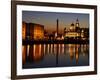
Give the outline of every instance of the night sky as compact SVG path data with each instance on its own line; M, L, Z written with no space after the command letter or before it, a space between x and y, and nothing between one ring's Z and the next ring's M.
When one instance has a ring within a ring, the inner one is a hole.
M59 32L61 32L62 33L65 27L68 28L70 27L70 25L72 22L75 23L77 18L79 19L80 27L89 27L89 14L75 13L63 13L49 12L44 12L30 11L22 11L22 21L24 21L28 23L35 23L39 24L44 25L45 30L48 30L46 31L51 32L56 31L57 19L59 19Z

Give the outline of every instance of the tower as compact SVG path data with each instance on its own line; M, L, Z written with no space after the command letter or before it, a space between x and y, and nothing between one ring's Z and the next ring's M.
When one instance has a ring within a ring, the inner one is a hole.
M79 21L77 17L76 23L76 27L79 27Z
M57 18L57 35L58 37L59 29L59 20Z
M75 27L76 26L75 32L76 30L77 34L78 35L80 35L76 37L80 37L81 35L81 31L78 18L77 17L76 23Z

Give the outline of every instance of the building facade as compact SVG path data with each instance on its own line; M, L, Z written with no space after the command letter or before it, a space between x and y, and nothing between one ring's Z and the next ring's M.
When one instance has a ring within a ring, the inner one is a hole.
M23 40L26 39L26 27L27 25L24 21L22 24L22 38Z
M79 21L77 18L75 25L73 22L70 26L69 29L64 28L64 36L65 40L67 38L75 38L73 39L77 38L81 38L86 39L84 38L89 38L89 28L80 28Z
M64 38L76 38L80 37L80 29L79 31L80 28L78 18L76 21L76 24L72 23L69 28L70 29L65 29L64 34Z
M31 40L40 40L44 39L44 26L40 24L32 23L27 23L23 22L22 25L22 39L26 40L24 39Z

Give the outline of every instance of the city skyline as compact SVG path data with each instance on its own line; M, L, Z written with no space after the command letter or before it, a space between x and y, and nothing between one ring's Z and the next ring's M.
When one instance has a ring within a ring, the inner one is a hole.
M23 11L22 18L22 56L22 61L23 67L24 69L33 68L41 68L52 67L56 67L81 66L88 66L89 64L89 14L69 13L64 13L46 12L41 12L27 11ZM75 24L72 24L73 23Z
M67 30L69 28L71 23L76 23L76 19L78 18L79 19L80 27L83 28L89 28L89 14L75 13L63 13L49 12L44 12L30 11L23 11L22 14L22 21L24 21L28 23L35 23L44 25L45 31L46 29L49 33L55 31L56 31L57 21L58 18L59 22L59 31L61 34L66 26Z

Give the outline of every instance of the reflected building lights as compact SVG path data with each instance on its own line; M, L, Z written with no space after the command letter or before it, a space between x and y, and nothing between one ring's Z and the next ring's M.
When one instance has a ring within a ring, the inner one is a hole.
M24 65L26 61L26 46L22 46L22 59Z
M51 51L49 52L53 53L53 44L51 44Z
M49 45L50 47L49 43L47 47L48 49L47 48L48 52L46 53L49 53Z
M76 64L78 64L79 54L79 45L76 45L75 48L75 52Z
M29 51L30 45L27 45L27 56L29 56Z
M74 58L77 65L79 61L79 55L82 55L83 57L87 55L85 54L89 52L87 52L88 50L87 51L88 47L89 46L82 44L84 45L74 44L35 44L33 45L26 45L22 46L22 56L23 64L27 63L26 62L26 60L27 60L31 61L35 63L35 62L39 62L43 60L42 59L47 55L50 55L55 54L56 56L57 61L59 58L60 57L62 57L59 55L68 54L70 58L69 58L71 63L72 61L73 63ZM80 53L79 51L80 49ZM47 53L49 54L46 54Z
M44 43L44 56L46 52L46 45Z
M72 61L74 57L73 46L72 44L69 44L69 50L70 60Z
M40 43L39 45L34 45L34 61L36 62L41 61L42 56L43 58L44 52L43 54L44 50L43 52L44 49L42 48L43 46L42 47ZM43 50L42 51L42 49L43 49Z
M60 54L61 47L59 43L58 46L58 54Z
M57 44L54 44L54 54L56 54L56 52Z
M62 52L60 53L64 53L64 44L62 44Z

